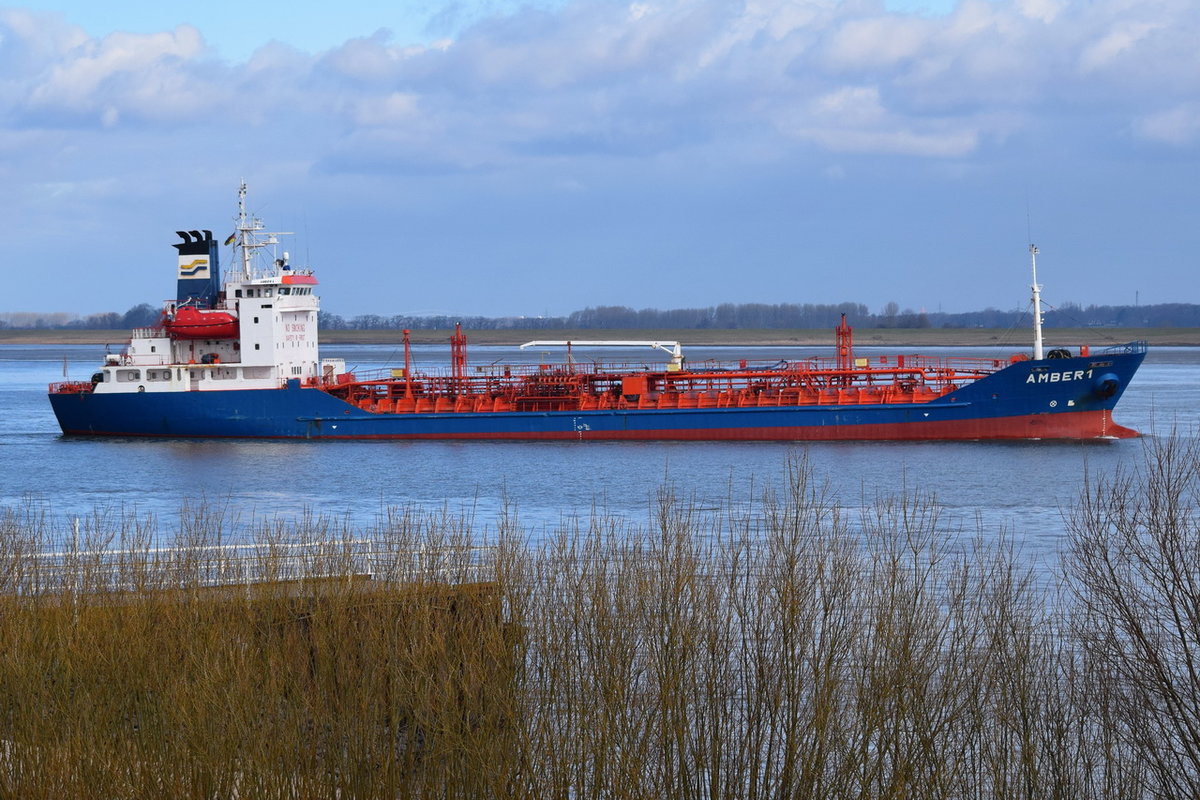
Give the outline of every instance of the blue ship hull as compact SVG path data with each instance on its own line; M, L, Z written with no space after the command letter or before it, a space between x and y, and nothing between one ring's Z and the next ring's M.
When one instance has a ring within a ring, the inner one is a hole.
M532 412L370 413L316 388L302 388L296 381L281 389L137 393L51 393L50 402L65 435L333 439L692 440L859 440L1073 438L1129 437L1137 433L1112 422L1111 412L1145 356L1145 345L1138 343L1089 356L1019 361L930 402L686 409L620 409Z

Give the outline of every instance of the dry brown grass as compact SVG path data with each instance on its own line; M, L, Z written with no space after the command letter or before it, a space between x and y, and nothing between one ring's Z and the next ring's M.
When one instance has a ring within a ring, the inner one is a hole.
M880 499L864 516L847 517L799 463L790 465L781 491L744 508L708 514L664 488L645 526L597 514L533 542L510 515L481 549L466 519L398 510L359 540L338 524L316 517L257 526L252 549L227 547L229 521L203 507L186 512L175 551L155 550L163 531L130 518L83 520L78 533L11 510L0 522L0 795L15 797L139 797L964 798L1189 797L1196 789L1200 694L1195 673L1200 567L1193 516L1200 453L1150 443L1145 474L1114 477L1080 503L1062 593L1034 579L1006 537L965 537L939 520L937 504L916 494Z

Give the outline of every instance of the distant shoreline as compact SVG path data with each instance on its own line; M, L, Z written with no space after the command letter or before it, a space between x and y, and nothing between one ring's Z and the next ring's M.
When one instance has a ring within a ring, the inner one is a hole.
M681 342L686 346L774 346L807 347L833 346L833 330L783 329L713 329L647 330L643 329L565 330L488 329L466 331L470 344L514 346L533 340L643 339ZM1027 329L938 329L861 328L854 332L854 344L864 347L1026 346L1032 339ZM1048 346L1086 344L1097 347L1144 339L1152 346L1200 346L1200 328L1046 328L1045 337ZM124 345L129 339L129 330L0 329L0 344L57 345ZM321 338L323 345L388 345L402 343L402 331L373 329L369 330L322 330ZM446 344L451 333L447 330L412 330L409 339L414 344Z

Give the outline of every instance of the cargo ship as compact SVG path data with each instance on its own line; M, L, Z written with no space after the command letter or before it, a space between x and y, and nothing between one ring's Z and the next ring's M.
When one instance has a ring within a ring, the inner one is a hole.
M88 381L51 383L48 397L64 434L91 436L224 437L322 439L679 440L936 440L1129 438L1138 433L1113 421L1112 411L1147 353L1144 341L1102 349L1043 347L1036 247L1032 247L1033 351L1000 358L858 355L845 317L835 330L832 357L783 358L768 362L688 362L678 341L535 341L522 346L564 350L559 363L468 365L466 337L458 327L450 338L450 363L442 371L414 370L408 332L404 332L404 365L371 374L347 369L344 359L319 357L317 278L311 269L293 267L287 252L279 253L280 237L247 211L245 184L240 186L236 231L223 243L233 249L228 279L221 281L220 244L209 230L178 231L177 291L155 326L135 330L121 354L109 354ZM580 358L577 353L595 347L638 348L656 353L655 363L625 364Z

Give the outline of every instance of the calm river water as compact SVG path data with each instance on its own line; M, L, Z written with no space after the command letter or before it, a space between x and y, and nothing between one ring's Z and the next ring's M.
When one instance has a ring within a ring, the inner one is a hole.
M46 385L64 375L84 380L103 357L103 346L0 346L0 505L39 504L57 521L102 507L172 519L185 499L229 504L243 518L293 517L306 509L368 523L388 505L472 513L480 529L491 526L507 502L533 537L574 516L586 517L594 507L635 522L647 520L656 490L667 484L705 509L754 502L766 487L779 486L790 460L805 453L819 480L826 481L839 504L853 511L885 496L918 491L935 496L947 528L988 533L1006 528L1025 551L1052 557L1063 536L1062 509L1074 502L1085 484L1119 465L1137 466L1143 454L1143 440L1089 442L843 443L608 443L188 441L62 438L45 396ZM1161 348L1152 350L1115 413L1117 421L1151 435L1166 435L1174 428L1192 437L1200 427L1200 348ZM687 348L689 358L787 358L830 353L819 348ZM342 357L363 369L387 366L403 359L393 346L324 347L323 355ZM540 355L510 347L472 347L471 363L537 360ZM448 347L415 347L418 367L449 364ZM926 352L1006 357L1008 351L961 348ZM908 349L858 348L856 355L912 352Z

